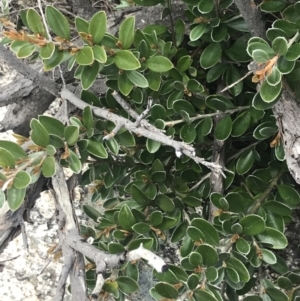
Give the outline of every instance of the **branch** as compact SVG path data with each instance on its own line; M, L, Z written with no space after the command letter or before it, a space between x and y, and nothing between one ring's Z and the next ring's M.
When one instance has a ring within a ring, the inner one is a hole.
M285 172L286 171L282 169L282 170L278 172L278 173L269 184L267 188L263 193L256 201L253 207L250 208L249 213L250 214L256 213L256 212L263 204L265 200L272 190L277 184L278 181Z
M208 117L212 117L217 116L221 114L231 114L240 111L245 110L250 108L252 106L241 106L234 109L227 110L223 112L219 112L207 114L199 114L195 116L190 118L190 122L191 122ZM185 122L187 122L183 119L180 119L178 120L171 121L165 122L166 127L167 126L173 126L180 123Z
M253 70L251 70L247 72L244 76L240 78L236 81L223 89L218 93L222 93L230 89L240 82L253 73Z
M127 119L123 117L117 115L113 113L106 109L97 107L91 106L93 113L97 116L111 121L115 124L123 124L126 129L134 133L156 141L161 143L165 145L168 145L175 149L177 154L184 154L192 159L197 163L199 163L211 169L215 170L219 170L221 174L225 177L222 169L226 170L225 168L217 164L206 161L204 158L197 157L194 147L179 141L176 141L167 136L162 133L153 132L152 130L147 128L147 122L145 127L136 127L134 123ZM66 99L82 110L88 105L67 89L62 89L61 93L61 97ZM117 95L116 91L113 95Z
M247 25L252 36L257 36L266 39L266 35L265 24L262 19L262 15L260 11L256 5L253 0L235 0L235 3L239 10Z
M53 95L58 96L58 93L60 89L60 86L44 75L37 72L27 65L23 63L13 55L13 53L5 48L4 46L0 44L0 58L1 58L8 63L7 64L16 70L20 73L26 78L32 81L34 85L39 87L45 90Z

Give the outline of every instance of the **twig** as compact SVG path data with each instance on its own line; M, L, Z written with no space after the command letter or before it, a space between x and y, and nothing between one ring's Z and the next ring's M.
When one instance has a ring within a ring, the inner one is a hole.
M50 256L50 257L43 267L37 275L38 276L42 274L51 262L53 260L53 256ZM54 254L61 249L61 246L59 245L58 244L54 250L53 249L53 254Z
M227 163L234 159L238 157L244 152L249 149L252 148L260 143L262 141L257 141L253 143L254 144L249 145L246 147L237 152L226 160L226 164Z
M250 208L248 213L251 214L256 213L256 212L263 204L265 200L272 190L277 184L278 181L285 172L282 168L269 184L267 188L263 193L256 201L254 205Z
M51 37L47 22L46 21L42 6L41 0L38 0L38 5L40 12L40 13L42 17L43 23L45 27L46 32L48 37L48 39L52 40ZM62 81L64 89L66 86L66 84L62 70L59 64L58 67Z
M15 10L5 14L0 14L0 17L5 17L15 14L20 14L21 11L28 10L27 6L26 8L18 9L20 10ZM30 8L38 8L38 6L33 6Z
M104 280L105 280L102 273L98 273L97 276L96 283L94 288L91 294L91 300L93 301L97 301L100 294L103 286L104 284Z
M208 173L202 177L201 178L194 186L190 188L190 192L191 191L199 187L199 185L207 179L210 178L211 174L211 172Z
M191 122L208 117L212 117L217 116L221 114L231 114L240 111L245 110L250 108L252 106L241 106L233 109L227 110L223 112L218 111L220 112L205 114L199 114L195 116L190 118L190 122ZM171 121L165 122L166 127L167 126L173 126L180 123L185 122L187 122L183 119L180 119L178 120Z
M192 159L197 163L199 163L211 169L215 169L220 170L221 174L225 177L225 175L222 170L223 169L229 172L226 168L220 166L220 165L207 161L203 158L197 157L195 149L191 146L182 142L174 140L167 136L162 133L153 132L151 128L150 129L143 127L136 127L134 123L127 119L123 117L117 115L107 110L107 109L91 106L93 113L97 116L111 121L117 125L118 124L122 123L126 129L132 132L150 139L154 140L163 144L168 145L175 149L175 151L180 152L184 154ZM77 96L67 89L62 89L61 93L61 97L67 99L77 107L83 110L86 106L86 103L81 100Z
M140 117L138 113L132 109L128 103L119 95L117 91L114 91L112 94L115 99L128 114L137 121L139 118ZM141 119L141 120L140 124L145 127L151 129L152 131L160 133L164 131L158 129L149 123L147 120Z
M218 93L222 93L230 89L240 82L253 73L253 70L251 70L247 72L244 76L240 78L236 81L223 89Z
M136 119L135 126L138 127L143 119L148 115L151 109L153 103L153 99L152 97L148 97L148 101L146 110L140 114L140 116Z
M108 140L114 137L124 125L125 124L120 123L118 124L117 124L113 130L112 131L112 132L103 137L103 140Z
M23 245L24 249L28 252L28 242L25 226L23 218L20 223L21 230L23 241Z

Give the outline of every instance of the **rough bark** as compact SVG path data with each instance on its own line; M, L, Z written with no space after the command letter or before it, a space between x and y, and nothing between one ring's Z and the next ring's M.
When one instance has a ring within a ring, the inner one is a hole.
M299 119L300 113L300 108L299 104L293 96L285 89L280 100L272 109L277 120L277 124L280 131L283 142L284 152L285 150L285 156L288 168L295 181L300 185L300 141L299 137L300 129ZM252 1L244 0L235 0L235 2L247 24L252 35L255 36L265 37L265 25L262 19L262 16L260 11Z

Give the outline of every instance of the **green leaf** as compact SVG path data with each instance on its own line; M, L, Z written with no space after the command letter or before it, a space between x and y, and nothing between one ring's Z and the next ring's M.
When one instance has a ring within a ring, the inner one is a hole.
M131 228L137 233L140 234L144 234L150 232L151 228L149 224L141 222L136 224Z
M32 44L27 44L20 47L20 48L17 53L17 57L21 59L22 58L26 58L30 56L36 49L36 45Z
M198 3L198 8L199 12L204 13L202 14L207 14L211 12L214 8L214 4L213 0L200 0L199 5Z
M109 138L111 139L105 141L105 144L110 151L115 155L118 155L119 151L119 145L115 139L116 138L111 137L113 138Z
M198 289L193 292L193 295L196 300L197 301L203 301L201 300L210 301L218 301L212 293L205 290L199 289Z
M124 72L120 74L118 78L118 87L121 93L126 96L131 92L134 86L132 82L129 79L126 73Z
M188 144L193 143L196 137L196 130L193 124L190 124L186 123L181 129L180 133L180 137L184 142Z
M42 165L42 171L43 175L47 178L54 176L56 172L55 162L55 158L53 156L49 156L45 158Z
M136 220L130 209L127 204L124 204L120 210L118 217L118 221L122 228L128 231L132 231L131 227L135 224L136 224Z
M35 9L30 8L27 10L26 17L28 25L32 32L36 33L34 34L39 34L42 36L46 36L46 31L40 16Z
M167 196L163 194L161 194L156 197L157 206L158 205L163 211L168 212L172 212L175 208L174 202Z
M228 35L228 28L226 24L222 23L217 27L214 27L211 33L211 37L214 43L215 42L220 42L224 40Z
M264 243L270 244L273 249L283 249L287 246L288 242L286 236L285 238L284 234L274 228L266 227L263 233L257 235L259 242Z
M226 76L226 84L229 85L230 85L237 82L241 77L237 68L232 65L229 65L231 66L227 69ZM239 95L242 91L243 87L243 81L240 81L231 88L229 89L230 93L234 95L235 96Z
M174 243L180 241L186 234L187 227L188 225L186 221L183 222L177 226L173 233L171 237L171 242Z
M107 57L105 49L104 50L103 46L95 45L92 47L94 58L94 59L100 63L104 63L103 64L107 62Z
M129 51L127 50L121 50L117 52L116 53L114 57L116 66L120 69L125 70L135 70L141 67L139 60Z
M69 125L71 126L67 126L64 131L64 135L69 146L72 146L76 144L78 140L79 136L79 128L77 126Z
M243 235L249 236L253 236L259 234L263 232L265 228L265 222L263 218L257 215L251 214L246 216L239 221L240 224L243 228Z
M132 293L138 290L139 289L139 285L138 284L134 279L124 276L120 276L115 280L118 284L119 289L126 294Z
M125 248L121 244L113 242L110 242L108 245L108 249L109 253L114 254L116 254L125 252Z
M252 149L249 150L244 152L239 158L236 165L236 170L239 175L245 174L245 173L249 171L253 164L255 160L254 153Z
M191 56L187 55L182 57L178 60L177 65L177 69L181 72L185 72L190 66L192 62Z
M261 249L262 255L262 260L268 264L276 264L277 260L277 259L274 253L271 251L267 249Z
M69 163L69 167L74 173L79 174L82 170L82 164L80 160L76 154L73 151L69 149L69 155L66 160Z
M272 1L263 2L260 6L260 8L262 11L269 12L278 12L285 8L287 2L278 0L274 0ZM275 301L277 301L276 299Z
M85 47L81 48L79 52L77 52L76 57L76 63L79 65L90 65L92 64L94 60L94 56L92 48L89 46L83 46Z
M236 242L236 248L240 253L247 254L250 252L250 245L244 238L240 237L239 238Z
M104 36L106 31L107 21L106 13L104 11L100 11L93 15L93 16L89 24L88 31L89 34L92 35L94 44L99 44L102 40Z
M280 56L277 61L277 67L279 71L283 74L287 74L289 73L294 69L296 61L289 61L284 57L286 56Z
M61 63L64 57L64 52L59 50L56 46L52 55L49 59L46 59L43 61L44 65L44 69L45 71L49 71L56 67L57 66Z
M218 123L216 126L214 136L215 134L215 138L222 141L227 139L230 135L232 130L232 121L230 116L229 115L225 117L220 121Z
M267 294L268 295L273 299L271 300L278 301L288 301L289 299L287 295L280 290L274 287L266 287L265 290Z
M296 43L294 44L290 47L289 48L286 54L285 55L285 59L288 61L293 61L297 60L300 56L300 43Z
M211 246L207 244L203 244L199 246L198 246L196 250L201 256L203 260L203 265L205 265L207 267L213 266L217 263L218 259L218 255L215 249Z
M282 76L281 72L280 72L276 66L274 66L271 71L271 72L267 77L266 79L269 85L274 86L278 85L281 82Z
M288 185L282 184L277 186L279 194L283 201L288 205L298 205L300 201L300 197L298 192L292 187Z
M82 32L84 33L88 33L89 22L84 19L80 17L76 16L75 19L75 23L76 29L78 33Z
M39 54L40 56L43 60L51 58L51 57L53 54L55 50L55 44L52 42L47 43L45 46L40 47L40 51Z
M97 157L101 158L106 159L108 156L107 152L103 145L100 141L93 139L89 139L88 142L87 151L91 154Z
M90 66L84 66L81 75L81 80L82 88L86 90L89 89L94 82L100 70L100 65L97 61L93 61L95 62Z
M256 49L252 51L252 56L254 61L261 64L261 63L265 63L269 61L269 56L264 50L258 49Z
M147 80L140 72L133 70L131 71L127 71L126 73L128 78L131 82L133 84L139 87L143 88L147 88L149 85Z
M19 189L26 188L31 182L31 178L29 174L25 171L18 171L15 177L14 176L14 180L13 184L15 188Z
M82 207L82 208L86 215L92 219L96 222L99 222L98 219L99 218L101 217L101 213L93 207L85 204Z
M160 294L163 297L169 299L177 299L178 295L178 293L176 289L171 285L168 283L164 282L160 282L155 285L155 289L159 295Z
M219 244L219 235L216 229L207 221L201 218L196 218L192 220L191 225L197 228L202 231L205 236L206 240L205 239L206 243L210 244L214 246L218 246Z
M37 145L44 147L46 147L49 143L49 134L47 130L45 128L37 119L33 118L30 123L30 126L32 130L31 134L31 138L33 142Z
M195 41L199 39L205 32L206 28L206 24L205 23L201 23L203 24L200 24L196 26L191 30L190 35L190 39L191 41Z
M16 211L22 204L24 200L26 191L26 188L20 189L18 189L13 186L7 190L7 202L9 207L12 211Z
M27 156L26 152L17 144L15 142L3 140L0 140L0 148L4 149L9 152L13 156L15 160L19 160L23 158L26 158ZM9 166L11 165L6 165Z
M221 43L210 43L204 50L201 55L200 58L200 64L202 68L207 69L212 67L218 63L218 62L221 57L222 53Z
M121 43L122 50L123 49L128 49L132 45L134 37L135 18L133 16L125 19L121 24L119 28L119 40Z
M152 71L160 73L169 71L170 70L174 67L172 63L168 58L161 56L152 56L145 62L148 69L152 70Z
M154 153L158 151L161 145L161 143L151 139L147 138L146 145L147 150L151 153Z
M67 20L63 14L58 10L55 8L51 6L47 6L45 12L47 22L51 30L58 36L66 40L70 40L70 28Z
M243 135L246 132L250 125L251 119L251 114L249 110L247 110L239 115L234 121L232 125L232 130L231 135L234 137L239 137Z
M231 267L233 269L237 272L239 276L241 281L246 283L247 282L250 280L250 276L248 271L244 264L241 261L234 257L230 257L227 261L226 259L226 265L227 267Z
M150 70L145 76L148 82L149 88L155 91L158 91L160 87L161 81L161 75L158 73L154 72Z
M44 115L40 115L39 117L39 121L44 128L46 129L49 134L52 134L60 137L64 137L64 133L65 127L63 123L55 118L48 116ZM1 147L1 143L0 145Z
M285 55L287 53L288 49L288 44L287 40L283 37L276 37L272 42L272 47L276 54L281 55Z

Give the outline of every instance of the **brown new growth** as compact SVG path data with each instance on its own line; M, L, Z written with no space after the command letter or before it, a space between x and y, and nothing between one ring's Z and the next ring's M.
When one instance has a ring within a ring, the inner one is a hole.
M273 148L276 146L280 146L281 142L281 135L279 131L276 136L273 140L273 141L270 142L270 147Z
M265 63L263 68L255 71L253 72L254 74L252 78L252 82L257 83L263 81L266 77L267 76L271 74L273 66L276 64L279 57L277 56L275 56L271 59L266 63Z
M24 31L20 31L20 32L13 30L9 31L4 31L3 34L6 37L12 40L17 41L26 41L30 43L35 44L39 46L45 46L48 42L44 37L38 34L34 35L36 36L31 36L27 35Z

